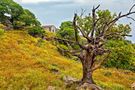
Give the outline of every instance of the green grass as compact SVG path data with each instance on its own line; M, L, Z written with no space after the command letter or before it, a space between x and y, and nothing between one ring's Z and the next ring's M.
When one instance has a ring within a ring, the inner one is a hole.
M62 79L63 76L68 75L78 79L81 79L82 75L82 69L81 64L75 61L67 59L66 57L60 55L60 54L57 50L56 46L54 45L50 42L41 40L40 38L34 38L27 34L27 32L23 31L15 30L17 31L12 30L14 31L8 31L3 34L0 38L0 90L45 90L50 86L54 86L59 90L66 90L65 87L64 83ZM130 89L130 85L134 82L135 73L129 71L119 70L117 70L112 68L110 69L103 68L98 70L94 73L94 78L98 85L99 85L107 90L126 90ZM53 70L59 71L57 72L59 73L54 73ZM128 74L124 73L128 72ZM48 34L50 35L49 37L52 35Z

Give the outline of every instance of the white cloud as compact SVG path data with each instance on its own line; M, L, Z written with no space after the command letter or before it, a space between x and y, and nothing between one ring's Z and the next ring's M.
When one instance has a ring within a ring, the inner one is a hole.
M81 4L92 2L90 1L94 2L91 0L13 0L20 3L35 3L48 2L65 2L70 1L74 3L83 3Z
M13 0L20 3L34 3L47 2L58 2L63 0Z
M81 3L85 3L94 2L91 0L74 0L74 2Z
M36 3L43 2L47 2L51 0L21 0L22 3Z

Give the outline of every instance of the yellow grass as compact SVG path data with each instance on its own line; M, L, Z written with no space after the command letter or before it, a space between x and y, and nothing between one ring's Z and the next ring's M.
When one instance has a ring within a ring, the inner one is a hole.
M31 90L29 89L36 90L46 90L48 86L53 86L57 87L57 90L65 90L64 82L63 82L61 78L66 75L68 75L76 78L81 79L82 73L81 64L75 61L71 60L68 59L63 56L61 56L59 52L57 50L56 46L54 45L50 42L41 40L42 39L31 37L31 36L26 33L28 32L22 31L17 30L15 31L8 31L4 33L5 34L0 36L0 90ZM107 90L126 90L130 89L130 85L135 81L135 73L128 71L112 69L101 68L103 69L97 70L94 74L94 78L98 85L99 85ZM55 73L50 70L55 69L59 71L58 73Z

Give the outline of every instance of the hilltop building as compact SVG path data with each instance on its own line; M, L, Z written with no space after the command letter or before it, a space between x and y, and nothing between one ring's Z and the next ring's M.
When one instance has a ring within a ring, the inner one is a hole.
M44 29L49 31L52 32L56 32L57 30L57 28L53 25L46 25L42 27L44 28Z

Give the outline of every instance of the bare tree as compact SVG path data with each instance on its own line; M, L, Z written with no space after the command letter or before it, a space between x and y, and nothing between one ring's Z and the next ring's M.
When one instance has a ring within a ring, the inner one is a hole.
M100 21L103 19L104 19L104 17L100 17L97 15L97 11L100 6L99 4L97 7L93 7L92 12L89 16L88 18L90 17L92 23L88 26L91 27L91 30L84 30L84 29L80 23L79 18L83 19L83 15L84 11L82 11L81 15L78 15L76 12L74 15L73 24L75 32L75 41L67 40L63 40L65 41L74 43L80 47L80 50L71 50L70 52L74 55L78 57L81 61L83 69L83 76L81 82L81 84L85 83L94 84L96 84L95 83L92 77L93 76L93 72L99 68L100 68L102 64L106 61L110 53L110 50L106 49L104 46L106 42L107 42L109 37L114 35L117 36L127 36L127 34L121 34L121 32L111 32L111 28L115 25L116 25L116 22L120 19L126 17L131 19L134 20L130 15L135 14L135 10L134 12L133 9L135 6L135 5L132 6L126 14L122 14L121 12L117 15L116 15L111 19L108 21L104 21L106 22L102 23L102 26L99 26ZM80 32L83 38L87 39L86 40L85 44L80 43L78 32ZM100 56L103 56L100 58L96 58Z

